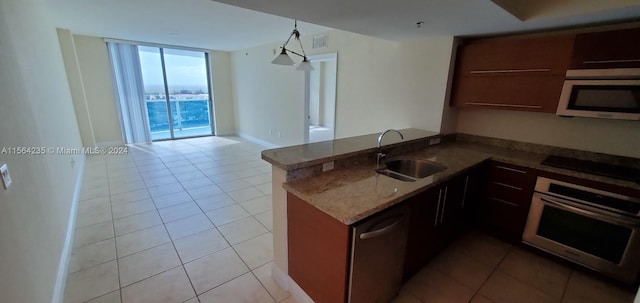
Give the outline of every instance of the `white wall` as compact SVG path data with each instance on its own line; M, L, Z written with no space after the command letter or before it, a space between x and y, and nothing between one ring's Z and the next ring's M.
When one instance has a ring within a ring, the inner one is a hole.
M337 30L329 31L329 48L311 50L308 37L302 39L308 54L338 52L338 63L336 111L336 137L341 138L376 132L389 128L401 128L412 127L435 131L440 131L442 114L453 41L451 36L435 37L416 42L402 43L392 42ZM275 43L232 53L234 103L236 107L236 125L237 131L277 145L299 144L303 142L303 109L304 91L303 74L290 67L269 64L279 46ZM282 137L276 135L281 131Z
M83 156L54 155L34 156L0 154L0 161L7 161L14 184L7 190L0 189L0 302L52 302L57 276L65 242L69 220L73 219L71 210L75 184L84 160ZM37 146L68 147L78 147L82 146L56 31L39 3L33 0L1 0L0 5L0 98L0 147L33 147ZM72 159L76 162L74 167L69 163Z
M231 78L231 56L229 52L215 51L210 51L210 68L212 75L211 79L213 92L215 131L216 135L227 135L235 133L235 123L233 97Z
M269 64L274 57L272 50L278 48L277 43L234 52L231 55L232 83L234 102L236 132L243 135L247 135L273 144L282 146L302 143L304 136L303 127L304 73L295 70L291 67Z
M124 144L116 106L107 47L103 38L99 37L79 35L73 35L73 43L66 41L64 35L60 40L61 46L65 53L76 54L75 58L79 67L79 74L81 78L70 76L69 83L71 87L83 87L86 103L89 118L79 117L78 122L83 130L91 126L95 139L95 144L103 146ZM209 51L212 75L211 79L213 92L214 108L214 121L216 134L221 135L231 134L235 132L235 125L233 111L233 97L231 89L231 79L230 56L229 52ZM74 58L69 55L67 61L72 62ZM83 126L89 123L88 127Z
M325 61L321 63L323 74L322 87L323 89L322 94L323 100L320 111L321 113L321 125L328 126L333 126L335 122L336 90L337 80L337 61Z
M321 105L323 100L322 96L323 90L322 91L324 77L323 64L322 62L314 62L316 63L311 63L314 69L314 70L310 72L309 78L310 82L309 111L309 121L310 125L321 125Z
M63 57L71 94L73 99L74 107L78 125L82 141L84 147L95 147L96 143L88 107L86 95L79 64L73 35L70 30L64 29L58 29L57 31L61 50Z
M79 35L74 35L74 41L87 101L90 118L95 137L96 144L100 146L107 146L120 145L124 144L120 127L114 92L110 66L106 44L102 38Z
M631 157L640 158L640 122L589 118L565 118L547 113L537 113L480 109L459 110L457 126L457 132L548 145L570 148Z

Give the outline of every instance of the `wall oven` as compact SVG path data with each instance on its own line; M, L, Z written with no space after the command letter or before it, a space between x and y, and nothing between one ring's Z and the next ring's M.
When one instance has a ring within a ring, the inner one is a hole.
M626 69L595 69L573 70L567 71L556 114L563 116L574 116L632 120L640 120L640 69L636 68Z
M638 233L640 225L640 201L630 197L542 177L538 177L527 222L523 236L523 242L569 260L591 268L627 283L637 283L640 266L640 237Z

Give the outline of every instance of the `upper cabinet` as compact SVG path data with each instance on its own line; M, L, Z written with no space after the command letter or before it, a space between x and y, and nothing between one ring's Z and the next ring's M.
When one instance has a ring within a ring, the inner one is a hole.
M576 36L573 56L570 68L575 69L623 68L640 68L640 28L630 29L579 34Z
M453 106L461 107L491 108L555 113L567 70L570 64L575 35L557 35L541 37L513 37L484 39L471 41L461 46L458 52L451 102Z

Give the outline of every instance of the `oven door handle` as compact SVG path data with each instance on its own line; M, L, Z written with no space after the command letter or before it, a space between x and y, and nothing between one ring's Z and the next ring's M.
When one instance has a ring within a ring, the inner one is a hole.
M627 227L634 228L640 224L639 220L628 219L620 215L614 214L609 215L605 215L576 207L560 202L548 197L539 197L542 201L563 209L576 213L582 214L589 217L602 220L607 222L625 226Z

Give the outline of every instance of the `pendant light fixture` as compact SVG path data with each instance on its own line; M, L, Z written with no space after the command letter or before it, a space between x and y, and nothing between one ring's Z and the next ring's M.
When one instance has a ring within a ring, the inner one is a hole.
M296 68L296 70L305 71L310 71L314 69L310 63L307 58L300 39L300 33L297 28L297 19L294 22L294 28L289 37L283 45L280 53L272 60L271 64L284 65L294 65L294 62L291 58L288 53L294 54L303 58ZM292 37L297 40L299 44L302 51L302 55L298 53L286 48Z

